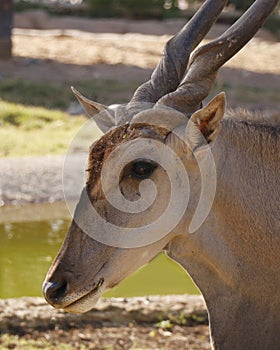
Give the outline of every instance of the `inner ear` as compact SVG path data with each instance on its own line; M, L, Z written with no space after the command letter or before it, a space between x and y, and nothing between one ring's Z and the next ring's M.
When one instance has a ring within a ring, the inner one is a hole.
M212 99L206 106L199 110L194 113L191 117L186 130L186 138L188 143L192 150L201 147L206 144L204 143L210 144L214 142L221 128L221 121L223 117L225 110L226 103L225 94L222 92Z

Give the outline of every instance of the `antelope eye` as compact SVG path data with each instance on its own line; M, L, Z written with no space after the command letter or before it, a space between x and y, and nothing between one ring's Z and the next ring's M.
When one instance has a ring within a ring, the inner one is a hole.
M137 160L132 163L131 172L130 176L142 179L148 178L153 172L157 165L156 163L150 160L142 159L144 160Z

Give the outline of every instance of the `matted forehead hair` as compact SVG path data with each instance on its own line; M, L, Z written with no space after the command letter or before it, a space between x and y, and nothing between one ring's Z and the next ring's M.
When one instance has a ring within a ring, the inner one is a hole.
M92 184L99 177L104 162L109 156L114 149L125 142L139 138L151 138L163 142L170 131L162 127L157 126L153 125L141 124L140 123L131 125L127 124L122 126L117 127L109 131L105 134L98 140L91 145L89 153L87 171L88 171L87 182L88 185Z

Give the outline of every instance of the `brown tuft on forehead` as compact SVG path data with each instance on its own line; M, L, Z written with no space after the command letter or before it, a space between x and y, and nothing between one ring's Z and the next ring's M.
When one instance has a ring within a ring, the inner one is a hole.
M163 128L157 126L153 126L144 124L135 124L131 125L127 124L126 125L115 128L103 135L99 140L92 144L89 152L88 165L88 173L87 184L89 185L95 182L95 180L99 177L102 167L103 163L109 156L112 151L119 145L131 140L138 138L149 138L158 140L163 142L169 132L169 131Z

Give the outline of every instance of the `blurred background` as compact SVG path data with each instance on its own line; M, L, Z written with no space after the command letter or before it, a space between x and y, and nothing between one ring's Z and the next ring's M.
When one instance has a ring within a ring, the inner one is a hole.
M147 80L160 58L163 47L167 40L180 29L200 5L201 1L173 0L15 0L0 0L0 9L0 298L27 296L41 296L41 285L48 269L61 244L70 222L70 217L64 200L61 182L64 156L69 149L70 142L87 120L69 88L73 85L91 99L106 104L127 102L138 85ZM230 108L244 108L272 115L279 114L280 66L279 54L280 48L279 4L275 12L253 40L221 70L211 96L219 91L225 90ZM163 254L110 292L106 296L127 296L157 294L200 293L181 268ZM218 21L207 37L206 41L216 37L229 27L253 1L231 0ZM94 128L89 131L82 129L79 140L71 149L74 155L86 154L89 145L101 134ZM73 174L69 174L69 195L75 203L80 189L75 184L76 169L73 164ZM85 164L79 164L83 171Z

